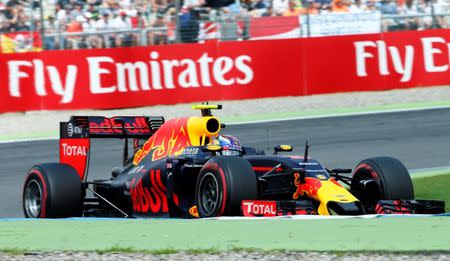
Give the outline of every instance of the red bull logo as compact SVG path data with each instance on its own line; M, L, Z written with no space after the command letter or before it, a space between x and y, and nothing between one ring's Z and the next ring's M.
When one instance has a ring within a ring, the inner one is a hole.
M123 128L129 133L135 134L139 133L146 134L151 132L146 121L144 117L125 118L117 117L111 118L97 117L93 117L91 122L89 124L89 129L90 133L115 133L119 134L123 132Z
M149 212L156 213L161 212L166 213L169 211L167 198L166 194L167 190L166 186L162 183L160 170L150 170L150 186L143 186L142 178L137 180L135 179L132 180L130 186L130 195L132 200L133 210L136 212L145 213ZM178 196L174 193L174 201L177 206L179 203Z
M189 210L189 214L194 217L198 218L199 216L198 210L196 205L192 206Z
M297 188L293 195L293 199L297 199L301 196L305 195L312 198L317 197L317 193L321 186L321 181L315 178L311 178L309 177L305 178L305 183L301 183L300 180L300 174L298 173L294 173L294 184Z

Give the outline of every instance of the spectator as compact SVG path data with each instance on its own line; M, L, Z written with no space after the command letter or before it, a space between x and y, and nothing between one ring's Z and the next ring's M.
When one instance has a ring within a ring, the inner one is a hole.
M68 17L67 18L67 13L65 9L63 9L61 4L57 4L55 8L55 17L58 22L63 22L65 23Z
M125 10L120 10L118 14L118 16L116 16L112 22L112 28L116 30L127 30L131 29L131 24L130 20L127 15ZM125 46L129 46L131 42L132 38L130 34L124 33L120 33L116 35L115 36L115 45L116 47Z
M273 0L272 6L276 14L279 15L283 14L288 8L289 6L288 2L290 1L288 0Z
M355 0L350 4L349 8L349 12L352 13L360 13L364 11L363 8L363 6L361 0Z
M200 28L198 20L199 20L199 14L197 11L193 10L191 11L184 7L183 12L183 13L180 17L180 27L181 41L185 43L192 43L197 42L197 38L199 31Z
M304 13L304 9L303 11L302 9L297 7L295 1L293 0L289 0L288 8L283 14L283 16L298 16L302 13Z
M98 20L97 13L94 14L94 15L89 12L85 12L84 15L85 20L82 24L83 32L90 33L94 33L97 31L96 24L96 20ZM102 39L99 35L91 34L86 36L85 41L86 44L88 48L101 48L102 46Z
M74 8L71 12L70 10L69 17L70 15L70 20L73 20L71 21L78 19L76 18L83 15L82 6L80 3L77 3L75 6L75 10Z
M307 11L308 14L320 14L320 8L321 4L318 1L308 0Z
M365 6L363 8L364 11L377 11L376 0L367 0Z
M61 25L61 23L52 16L49 16L44 22L45 35L52 34L56 34L62 30ZM44 41L44 49L48 50L52 50L59 49L60 45L60 41L59 37L57 37L45 36Z
M382 0L381 3L380 10L382 14L393 15L397 14L398 12L397 10L397 6L395 2L391 0Z
M348 7L344 1L345 0L334 0L332 6L332 12L335 13L348 13L349 11Z
M167 27L167 23L164 19L164 14L160 13L158 13L156 18L151 27L156 30L150 33L149 41L150 39L150 44L155 45L167 44L168 43L167 34L165 28Z
M271 6L267 7L266 12L265 12L260 16L273 16L277 15L273 12L273 8L274 7Z
M81 15L75 19L70 22L67 27L67 32L70 33L78 33L83 31L82 24L85 20L83 16ZM78 36L68 36L67 39L69 46L69 48L74 49L79 49L80 47L80 43L82 39L82 37Z

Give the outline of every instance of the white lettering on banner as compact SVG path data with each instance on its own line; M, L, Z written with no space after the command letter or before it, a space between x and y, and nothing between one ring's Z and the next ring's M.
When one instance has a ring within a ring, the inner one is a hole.
M74 93L77 71L77 67L73 65L69 65L68 70L66 76L65 84L63 85L57 68L54 66L48 66L47 69L49 73L51 85L54 92L62 97L61 103L68 103L72 101Z
M118 88L119 92L127 92L126 85L126 76L129 80L129 87L131 91L139 91L137 79L137 75L136 71L139 71L139 78L142 90L150 90L150 87L148 79L148 69L147 65L143 62L138 62L134 63L129 62L125 63L116 63L117 76Z
M248 84L254 79L254 73L252 69L249 65L252 61L251 57L244 55L239 56L234 60L229 57L223 56L216 59L209 57L207 53L203 53L198 60L187 59L177 60L157 60L160 56L155 50L149 54L151 59L148 64L141 61L136 62L116 63L111 57L88 57L90 80L90 89L93 94L134 91L146 90L171 89L175 89L175 82L182 88L210 87L212 77L219 85L228 86L237 83L243 85ZM112 74L113 72L101 66L102 63L110 63L115 65L117 73L117 86L103 86L101 83L101 74ZM235 77L227 76L235 67L242 75ZM178 68L182 71L177 75L174 74L174 70ZM162 72L163 82L161 76L161 70Z
M113 59L109 57L88 57L87 59L89 71L90 87L90 89L91 93L95 94L110 93L114 92L116 88L116 86L105 86L105 87L101 85L101 77L99 77L103 74L108 74L112 73L108 70L100 67L101 62L102 63L114 63Z
M64 85L61 81L58 69L54 66L44 66L44 64L41 60L35 59L31 62L27 61L17 61L13 60L8 62L9 76L9 92L12 97L21 97L21 91L20 78L28 78L32 76L20 70L20 66L32 67L34 74L34 86L37 96L44 96L48 95L45 85L45 69L47 69L53 93L62 97L60 103L70 103L73 99L74 92L77 73L77 67L74 65L68 65L67 70L66 79Z
M62 144L63 152L63 156L86 156L87 154L87 147L85 146L67 145L69 144L63 143Z
M381 40L376 41L362 41L354 42L356 63L356 74L360 77L368 77L367 64L371 61L378 61L378 71L380 75L390 75L389 68L389 63L391 62L396 73L400 74L402 76L399 82L407 82L411 80L413 72L413 68L415 53L415 48L411 45L404 45L404 57L401 56L399 49L402 47L387 46L385 42ZM423 47L422 51L424 59L424 68L426 72L445 72L449 70L450 58L450 44L445 41L445 39L438 37L427 37L421 39ZM447 64L436 65L435 60L438 55L447 59Z
M215 59L204 52L198 59L166 60L159 60L160 56L158 52L152 51L149 56L151 60L119 63L111 57L106 56L86 57L89 78L89 91L93 94L105 94L117 92L131 92L167 89L175 89L176 85L182 88L212 87L212 79L219 85L226 86L236 84L245 85L251 83L254 77L254 73L251 67L252 58L247 55L240 55L234 59L226 56L222 56ZM58 66L46 66L42 60L35 59L31 61L13 60L7 62L9 73L9 94L13 97L22 97L21 89L28 87L23 83L26 78L34 80L34 90L37 96L48 96L49 92L61 96L60 102L64 104L71 103L74 97L77 78L80 65L67 65L67 71L65 77L61 75ZM105 85L104 76L111 80L109 86ZM51 87L46 89L46 77L48 77ZM235 76L230 74L234 69L240 73Z
M425 70L428 72L444 72L448 70L449 69L449 65L443 65L439 66L435 65L434 60L434 55L437 54L442 54L442 50L438 48L433 48L433 43L446 43L445 39L444 39L440 37L429 37L427 38L422 38L423 52L424 56ZM449 60L450 62L450 43L447 43L448 49L449 55L448 53Z
M20 87L20 79L30 77L27 73L20 71L20 67L22 66L31 67L33 66L31 62L25 61L14 61L14 60L8 62L9 78L9 92L11 96L15 97L19 97L21 96Z

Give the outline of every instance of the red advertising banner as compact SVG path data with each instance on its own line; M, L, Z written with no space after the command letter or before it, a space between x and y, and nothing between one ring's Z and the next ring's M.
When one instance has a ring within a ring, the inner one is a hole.
M231 100L268 97L309 95L313 94L358 91L370 91L438 85L450 85L450 29L439 30L313 38L227 42L207 42L203 44L190 44L90 50L54 51L0 55L0 71L1 75L0 90L0 112L39 110L83 109L82 108L100 109L131 107L162 104L171 104L215 100Z

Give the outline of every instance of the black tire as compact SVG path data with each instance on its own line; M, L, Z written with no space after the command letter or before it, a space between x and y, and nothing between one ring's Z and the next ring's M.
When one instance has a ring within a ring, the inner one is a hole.
M47 163L34 166L29 170L25 180L22 196L22 205L25 217L30 218L53 218L76 217L81 216L82 212L82 184L79 176L74 168L66 164L54 163Z
M241 208L241 204L242 200L252 200L257 198L258 189L256 176L249 162L243 158L238 156L222 156L212 158L205 163L201 170L197 179L196 188L196 195L197 209L200 217L235 216L242 215Z
M377 157L361 161L357 166L353 175L351 186L351 193L355 195L363 204L367 212L372 212L378 200L383 200L414 199L414 191L412 181L409 173L405 166L397 159L390 157ZM361 187L361 181L377 181L371 183L376 184L376 188L369 189Z

